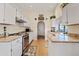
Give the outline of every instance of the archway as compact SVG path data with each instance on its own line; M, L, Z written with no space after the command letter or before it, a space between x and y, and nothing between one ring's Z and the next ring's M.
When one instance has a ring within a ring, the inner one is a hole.
M37 27L37 38L40 39L45 39L45 23L43 21L39 21L41 22L38 22Z

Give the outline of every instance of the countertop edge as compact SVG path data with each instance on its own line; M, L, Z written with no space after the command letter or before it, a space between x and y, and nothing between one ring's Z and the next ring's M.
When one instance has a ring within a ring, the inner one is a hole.
M5 43L13 41L20 37L21 36L16 36L16 37L10 40L4 41L0 41L0 43Z
M79 43L79 42L75 41L53 41L51 40L52 43Z

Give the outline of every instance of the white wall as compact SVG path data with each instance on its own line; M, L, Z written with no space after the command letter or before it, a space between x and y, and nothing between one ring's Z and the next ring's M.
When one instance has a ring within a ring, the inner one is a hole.
M34 35L30 35L33 37L31 38L37 40L37 23L40 21L36 20L36 22L33 18L34 21L30 21L30 26L33 32L31 33ZM45 38L47 41L47 34L49 30L50 32L51 27L50 23L51 23L49 20L45 21L47 20L44 21L45 25Z
M47 39L47 32L50 31L51 27L51 23L50 16L54 13L52 12L51 12L47 11L49 12L45 11L41 11L43 12L38 11L34 11L30 9L27 13L27 10L26 13L23 14L26 15L28 20L29 20L29 25L31 28L33 32L31 33L34 35L31 35L32 39L38 40L37 39L37 23L40 21L34 19L37 18L39 17L39 14L43 14L45 18L44 20L45 24L45 39ZM47 20L45 19L48 18Z

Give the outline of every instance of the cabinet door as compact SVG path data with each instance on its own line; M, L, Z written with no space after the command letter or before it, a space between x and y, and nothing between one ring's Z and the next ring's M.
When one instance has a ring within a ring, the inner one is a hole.
M2 3L0 3L0 23L3 23L4 11L4 4Z
M0 42L0 56L11 56L11 42Z
M20 56L19 48L18 44L17 46L13 46L12 49L12 56Z
M18 44L19 56L23 55L22 54L22 37L21 35L18 39L18 43L17 41Z
M19 38L18 38L14 41L12 43L12 56L21 56L22 54L22 40L20 36Z
M16 38L13 42L12 40L12 56L18 56L18 48L17 45L18 47L17 40Z
M5 7L5 23L11 24L15 24L15 19L16 13L16 9L11 6L10 4L6 4Z
M68 17L68 23L71 24L79 24L79 11L78 13L79 9L79 4L73 3L75 4L69 4L67 5L68 9L67 7Z

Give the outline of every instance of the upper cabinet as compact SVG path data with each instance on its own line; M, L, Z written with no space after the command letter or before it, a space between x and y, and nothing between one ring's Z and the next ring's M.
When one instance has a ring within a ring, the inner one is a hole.
M4 11L4 4L2 3L0 3L0 23L3 23Z
M0 23L5 24L15 24L15 19L16 13L16 9L11 6L11 5L7 3L3 4L5 3L0 3Z
M78 13L79 9L79 4L75 3L71 3L67 4L63 9L61 9L62 12L62 16L59 18L61 19L57 18L58 19L62 21L60 22L64 25L70 25L79 24L79 11ZM60 15L61 15L61 14L59 13L56 14Z
M67 7L67 13L68 21L68 25L77 24L79 24L79 11L78 13L79 9L79 4L75 3L71 3L73 4L68 4Z
M5 22L3 23L11 24L15 24L15 19L16 13L16 9L11 6L12 5L6 4L5 5Z

